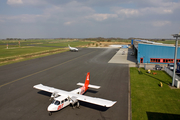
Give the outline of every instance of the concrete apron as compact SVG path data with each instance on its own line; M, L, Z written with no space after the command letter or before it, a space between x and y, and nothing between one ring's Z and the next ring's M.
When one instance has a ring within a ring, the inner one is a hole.
M115 63L124 64L128 64L130 68L131 67L137 67L136 63L136 59L134 55L133 56L131 55L133 51L131 48L121 48L111 59L108 63Z

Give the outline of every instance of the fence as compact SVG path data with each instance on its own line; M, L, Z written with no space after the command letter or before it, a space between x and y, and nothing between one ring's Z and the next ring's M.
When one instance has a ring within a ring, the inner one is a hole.
M172 77L173 77L173 71L172 71L166 67L164 65L164 71ZM179 80L180 80L180 77L177 75L175 75L175 78Z

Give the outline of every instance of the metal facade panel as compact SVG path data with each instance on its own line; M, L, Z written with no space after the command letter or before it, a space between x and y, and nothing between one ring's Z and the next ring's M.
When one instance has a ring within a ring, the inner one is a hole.
M139 43L138 46L138 54L137 58L138 62L140 62L140 58L143 58L143 63L150 63L150 58L166 58L164 59L169 58L174 59L174 57L175 47L169 46L156 45L150 44L143 44ZM177 59L180 59L180 48L178 48Z

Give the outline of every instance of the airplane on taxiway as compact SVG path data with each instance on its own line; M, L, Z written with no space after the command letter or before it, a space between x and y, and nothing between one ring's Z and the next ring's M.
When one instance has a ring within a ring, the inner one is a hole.
M78 52L78 49L74 47L71 47L68 43L68 46L70 50L70 51L74 52L72 51Z
M85 83L77 83L77 85L83 86L79 88L71 91L70 92L58 89L51 87L45 86L41 84L40 84L33 86L34 88L48 92L52 93L51 98L49 99L53 99L52 103L48 106L47 111L49 112L49 116L50 114L51 116L53 111L58 111L67 106L71 104L74 109L75 107L79 108L79 101L87 102L93 104L94 104L105 107L110 107L114 105L117 101L112 101L100 98L85 96L86 95L81 95L86 92L88 88L100 89L99 88L101 87L99 86L89 84L90 76L90 72L88 72L86 78Z

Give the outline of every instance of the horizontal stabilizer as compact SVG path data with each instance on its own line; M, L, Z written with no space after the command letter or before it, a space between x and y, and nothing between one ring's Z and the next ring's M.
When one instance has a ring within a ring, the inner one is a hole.
M88 87L90 88L99 89L101 87L99 86L89 84ZM84 86L84 83L77 83L77 85Z

